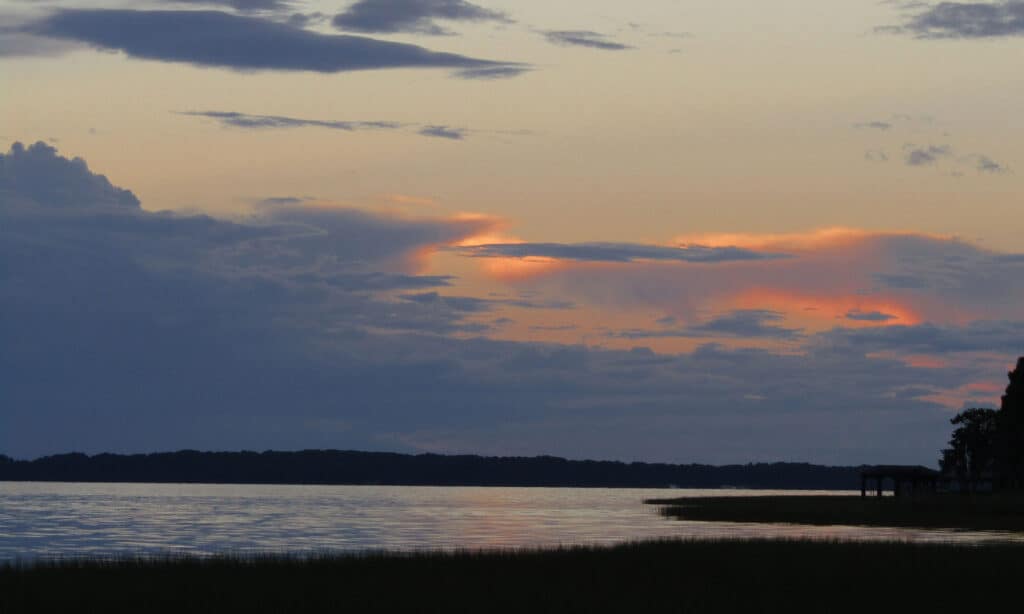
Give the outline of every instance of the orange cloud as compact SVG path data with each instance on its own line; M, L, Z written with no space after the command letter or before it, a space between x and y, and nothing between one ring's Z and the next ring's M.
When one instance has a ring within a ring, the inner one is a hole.
M736 247L753 250L793 252L801 253L843 248L861 244L878 237L916 236L942 240L951 240L948 236L925 234L916 232L874 231L844 227L829 227L802 232L790 233L709 233L682 235L675 240L681 245L700 245L708 247Z
M922 319L914 308L896 298L876 295L864 296L840 292L835 294L804 292L775 288L752 288L726 301L734 309L768 309L786 314L788 320L798 323L809 322L833 327L839 320L844 327L858 327L896 325L913 325L921 323Z

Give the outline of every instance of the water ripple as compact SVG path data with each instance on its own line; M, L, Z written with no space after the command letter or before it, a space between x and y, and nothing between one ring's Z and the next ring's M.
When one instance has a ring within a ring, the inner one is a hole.
M228 552L314 552L388 549L403 550L545 546L564 544L607 544L648 538L695 538L804 537L832 539L982 542L1007 540L1024 541L1024 534L1014 533L834 526L826 527L678 521L661 517L655 507L641 504L643 499L666 495L664 490L617 489L347 486L122 484L0 483L0 560L51 557L178 553L204 555ZM708 491L680 489L671 493L678 496L768 494L788 494L784 491Z

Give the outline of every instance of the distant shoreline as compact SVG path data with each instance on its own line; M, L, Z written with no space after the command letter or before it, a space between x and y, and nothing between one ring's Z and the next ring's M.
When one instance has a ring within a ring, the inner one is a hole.
M408 454L328 450L311 450L295 452L209 452L187 451L130 455L108 454L87 455L76 453L48 456L29 461L0 456L0 481L25 482L29 481L54 482L309 485L466 486L618 488L726 488L804 490L851 490L859 488L861 467L834 467L801 463L765 463L717 466L698 464L628 463L613 461L571 460L549 456L527 457L488 457L469 455Z

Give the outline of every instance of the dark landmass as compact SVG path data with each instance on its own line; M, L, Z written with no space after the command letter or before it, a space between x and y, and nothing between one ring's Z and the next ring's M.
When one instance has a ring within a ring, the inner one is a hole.
M801 496L732 497L701 497L647 500L646 503L666 506L661 511L664 515L686 520L831 525L852 525L1016 531L1024 531L1024 495L1011 493L960 495L951 493L919 497Z
M141 482L174 483L350 484L355 485L458 485L575 487L718 488L724 486L763 489L859 489L861 468L820 466L804 463L766 463L724 466L578 461L548 456L530 457L485 457L468 455L454 456L430 454L413 455L371 452L310 450L298 452L205 452L191 451L130 455L100 454L91 456L77 453L49 456L30 461L16 461L0 454L0 481Z
M355 555L305 558L273 557L141 560L71 560L25 566L0 566L0 611L7 612L369 612L815 612L862 612L868 610L915 612L1000 612L1019 600L1020 562L1024 547L1007 544L975 546L796 541L663 541L594 548L518 551Z

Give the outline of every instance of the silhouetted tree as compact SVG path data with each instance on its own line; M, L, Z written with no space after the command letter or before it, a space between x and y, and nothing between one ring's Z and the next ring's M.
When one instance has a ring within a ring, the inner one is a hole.
M1010 381L1002 398L1000 410L998 414L997 467L1001 486L1018 489L1024 488L1024 357L1020 357L1015 369L1007 374Z
M992 473L995 464L998 424L997 411L990 409L972 408L960 412L950 421L956 427L949 442L950 448L945 449L940 464L943 472L955 476L961 484L961 493L969 490L971 484Z

